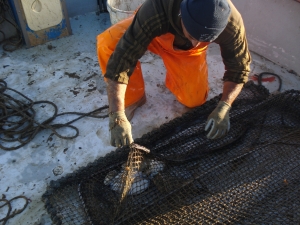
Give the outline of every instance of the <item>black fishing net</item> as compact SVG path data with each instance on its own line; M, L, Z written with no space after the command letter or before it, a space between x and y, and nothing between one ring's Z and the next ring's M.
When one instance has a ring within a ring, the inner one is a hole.
M46 208L51 216L54 224L151 224L300 224L300 92L293 90L272 95L263 87L248 82L230 110L231 128L226 137L218 140L207 140L204 128L206 120L218 103L220 96L214 98L203 105L167 123L138 139L130 146L119 148L76 172L51 183L43 196Z

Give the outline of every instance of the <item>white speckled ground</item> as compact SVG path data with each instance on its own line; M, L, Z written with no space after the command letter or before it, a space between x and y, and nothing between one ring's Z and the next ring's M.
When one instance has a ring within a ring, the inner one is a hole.
M57 105L59 113L70 111L88 112L107 104L105 85L102 79L98 80L101 73L99 68L95 50L95 37L110 25L109 15L91 13L70 19L73 35L35 47L27 49L23 48L11 53L0 50L0 78L7 82L8 86L19 91L34 101L45 100L52 101ZM50 181L55 180L84 166L109 152L115 149L109 145L108 136L108 119L84 118L72 124L79 128L80 135L75 139L65 140L51 135L51 131L47 130L41 132L27 145L17 150L11 151L0 150L0 194L4 194L8 200L21 194L31 199L30 203L22 214L16 216L8 221L7 225L40 225L51 224L51 220L45 210L41 197ZM161 60L156 56L148 53L141 59L146 84L147 102L143 107L137 110L132 121L134 139L137 138L168 121L183 114L187 109L181 105L164 85L164 74L165 70ZM290 89L299 89L300 78L280 67L259 56L252 53L253 59L251 75L266 71L278 74L282 77L283 81L282 91ZM211 90L209 94L209 99L220 93L222 89L222 78L224 69L217 45L212 44L209 49L207 59L209 66L209 81ZM278 83L276 79L275 81L262 83L272 92L276 90ZM52 109L39 112L37 119L50 114ZM75 117L68 116L60 119L59 122L66 122ZM16 208L21 207L23 202L19 201L12 204ZM63 174L55 176L53 172L54 168ZM6 212L0 209L0 220ZM98 82L99 91L94 90ZM41 106L36 108L41 111ZM52 49L47 48L51 45ZM71 131L62 131L66 133Z

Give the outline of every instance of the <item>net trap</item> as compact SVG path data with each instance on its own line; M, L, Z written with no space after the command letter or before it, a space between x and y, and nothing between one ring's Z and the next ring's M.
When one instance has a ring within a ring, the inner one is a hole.
M146 134L129 146L119 148L83 168L56 181L52 181L43 196L45 206L54 224L92 224L96 225L119 224L253 224L300 224L300 91L291 90L271 96L264 87L247 83L230 110L231 128L227 136L221 139L208 140L204 130L206 119L216 106L221 96L217 96L204 104Z

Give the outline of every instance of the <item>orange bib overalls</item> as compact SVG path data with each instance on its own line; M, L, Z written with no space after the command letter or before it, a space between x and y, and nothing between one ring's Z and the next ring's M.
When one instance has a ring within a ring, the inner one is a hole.
M148 47L148 50L158 55L162 58L167 71L165 82L166 86L176 97L178 101L188 107L195 107L203 104L206 100L209 91L208 80L208 72L206 60L206 50L209 43L201 43L200 45L189 50L182 50L174 49L173 44L175 36L172 34L168 33L155 38L154 38ZM106 72L106 66L110 56L113 52L119 40L125 32L128 27L132 22L133 16L115 24L99 35L97 37L97 52L99 62L103 76ZM133 104L143 97L145 90L144 80L142 74L140 61L138 61L134 71L130 78L126 91L125 98L125 108Z

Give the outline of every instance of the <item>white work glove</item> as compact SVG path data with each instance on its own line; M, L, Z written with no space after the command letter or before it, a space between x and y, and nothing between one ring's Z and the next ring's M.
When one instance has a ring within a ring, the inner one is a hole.
M230 129L230 122L229 113L231 106L227 103L223 101L220 101L217 106L214 110L209 116L206 123L205 130L210 132L207 134L207 138L211 139L215 139L223 137L227 134Z
M131 130L131 125L126 116L124 111L116 111L118 112L109 113L109 126L111 138L110 143L113 146L118 147L122 147L122 146L131 144L133 141Z

